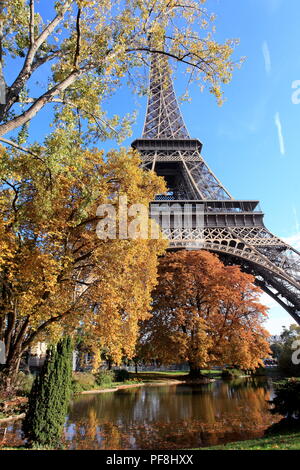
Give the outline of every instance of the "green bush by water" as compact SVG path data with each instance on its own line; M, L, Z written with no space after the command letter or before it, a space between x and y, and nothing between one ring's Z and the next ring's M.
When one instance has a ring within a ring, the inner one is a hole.
M292 418L296 420L300 421L300 379L292 378L280 384L276 388L276 394L275 398L271 402L274 406L271 412L274 413L278 413L284 416L288 419Z
M231 368L227 368L223 370L221 375L222 377L223 378L228 379L241 377L245 373L239 369Z
M73 374L72 381L72 390L73 394L78 394L82 392L83 391L91 390L95 388L96 384L95 376L91 373L87 372L77 372Z
M115 378L114 371L110 370L102 370L95 374L95 379L96 385L101 387L103 386L107 386L111 385Z

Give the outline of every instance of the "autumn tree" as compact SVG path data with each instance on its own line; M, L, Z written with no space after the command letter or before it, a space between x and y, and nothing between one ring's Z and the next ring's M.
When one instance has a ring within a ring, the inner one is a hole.
M214 38L214 16L204 8L205 1L186 0L182 2L171 0L128 0L124 1L66 0L39 2L32 0L6 0L0 2L0 85L4 95L4 101L0 106L0 136L18 129L23 141L28 123L43 107L55 103L62 119L84 118L88 129L86 138L93 139L119 133L118 117L107 118L101 104L124 82L123 76L141 90L136 80L139 75L138 68L149 63L150 52L163 54L185 65L189 77L209 86L210 90L221 103L222 97L221 85L230 81L232 72L236 64L231 57L237 40L230 40L220 43ZM13 80L7 78L8 67L14 70Z
M1 176L0 219L0 339L5 342L7 359L4 369L5 375L11 381L15 376L22 353L36 340L51 337L58 337L64 332L82 327L97 339L117 362L124 353L130 356L133 352L138 329L138 320L145 318L149 309L152 289L155 285L157 257L165 247L165 240L142 238L137 231L136 238L119 239L117 218L116 223L116 238L100 239L97 227L104 217L97 210L101 204L111 204L115 209L118 218L118 197L126 195L129 205L138 202L147 208L154 195L164 190L164 182L152 172L145 172L139 165L140 161L135 152L112 151L106 156L96 150L84 150L71 132L61 140L60 130L56 130L47 140L45 148L36 146L35 154L2 151L0 172ZM127 223L136 222L136 217L130 216Z
M164 191L162 183L152 172L146 173L139 168L140 161L134 153L123 150L105 156L92 146L102 140L117 136L121 138L128 134L130 118L107 117L103 104L125 81L134 82L139 75L139 66L148 65L152 53L160 54L186 65L189 79L209 84L211 92L221 101L221 84L229 82L235 65L232 58L235 41L217 42L213 34L213 18L204 8L205 1L128 0L124 2L89 0L61 0L44 3L33 0L0 1L0 140L7 148L1 148L0 246L0 338L5 340L7 357L4 376L12 382L22 353L36 340L60 335L63 330L77 328L79 324L92 332L111 357L118 361L122 355L132 355L139 320L146 318L156 275L156 258L165 245L159 240L98 239L95 229L99 221L96 214L98 205L113 202L116 195L127 195L129 203L149 204L155 195ZM48 107L53 133L34 143L28 127L30 122L44 107ZM14 78L7 74L14 69Z
M190 376L199 376L201 368L213 365L230 365L245 369L255 369L270 352L267 340L268 334L262 324L266 314L266 308L259 303L260 289L253 284L254 279L251 275L242 273L238 266L225 266L215 255L205 251L180 251L175 253L169 253L161 258L159 266L159 281L153 293L153 304L152 317L142 323L140 346L144 351L144 357L158 358L164 363L174 363L174 361L188 361L190 366Z

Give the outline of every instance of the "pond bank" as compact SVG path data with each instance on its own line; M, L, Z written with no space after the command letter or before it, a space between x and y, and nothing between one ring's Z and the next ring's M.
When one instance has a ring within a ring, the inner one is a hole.
M153 381L141 382L134 384L130 383L130 384L119 385L112 388L100 388L83 391L79 394L85 395L83 394L97 394L102 393L115 392L119 390L139 387L150 386L164 386L168 385L189 384L205 384L210 383L216 380L212 378L206 378L206 377L202 379L193 379L195 380L183 379L178 380L176 379L172 379L162 380L158 379Z

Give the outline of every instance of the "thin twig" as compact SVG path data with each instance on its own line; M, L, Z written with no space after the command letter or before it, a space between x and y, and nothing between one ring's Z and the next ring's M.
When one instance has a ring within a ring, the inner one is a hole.
M1 137L0 136L0 141L15 148L17 148L16 149L29 154L33 156L34 158L38 159L44 163L45 163L43 159L34 153L30 150L26 148L20 146L14 142L5 138Z
M14 198L12 202L12 207L15 213L15 215L18 211L17 206L16 208L16 203L18 199L19 195L19 189L14 185L8 181L6 179L2 178L2 181L11 188L12 188L15 194Z
M35 39L34 36L34 0L30 0L30 17L29 34L30 42L30 46L31 48L33 44Z
M82 113L84 113L91 116L94 120L95 121L98 128L102 133L103 129L100 125L98 121L100 121L103 125L107 127L116 134L119 132L108 123L104 120L98 116L96 116L92 113L83 108L80 108L75 104L69 101L63 99L57 98L53 98L50 103L59 103L67 105L65 106L70 106L77 109L78 110Z
M74 59L74 64L73 62L74 68L77 68L80 51L81 33L80 24L81 8L79 8L78 11L77 15L76 24L77 37L75 54Z

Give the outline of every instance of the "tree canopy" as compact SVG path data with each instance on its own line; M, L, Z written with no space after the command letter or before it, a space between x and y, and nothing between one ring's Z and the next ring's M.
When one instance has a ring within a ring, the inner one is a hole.
M144 322L141 329L140 347L144 353L144 357L160 359L163 363L173 363L177 361L188 361L192 371L212 365L223 365L234 366L244 369L254 369L269 355L268 334L261 324L266 316L266 308L259 303L260 289L253 284L254 278L250 275L241 272L239 266L225 266L214 254L204 251L180 251L175 253L169 253L160 259L158 284L153 292L152 317Z
M96 229L101 216L96 216L99 204L114 203L118 195L126 194L129 204L142 203L147 207L156 194L164 189L163 181L152 172L146 172L139 165L139 157L134 153L111 151L104 160L102 152L83 149L70 140L63 145L56 131L48 140L43 159L36 158L26 153L2 151L1 168L2 181L0 204L0 261L1 269L0 306L0 338L6 343L7 361L6 367L15 372L21 355L32 342L46 336L58 336L64 331L82 327L94 334L115 360L119 360L124 352L130 356L134 349L138 320L146 318L150 305L151 293L156 281L157 255L161 253L166 245L165 240L137 239L99 239Z
M22 353L37 339L58 336L64 331L83 327L99 341L109 356L118 362L123 354L132 356L138 332L138 321L146 319L151 301L151 292L156 282L157 256L162 253L167 243L161 240L129 239L99 240L96 230L99 219L97 209L100 204L112 203L115 195L126 196L129 204L139 203L147 207L155 195L164 192L164 182L152 172L142 171L137 153L123 149L105 155L99 149L99 142L117 135L120 139L129 133L131 118L127 116L110 116L106 114L105 102L121 87L130 84L142 91L144 83L137 80L143 67L149 65L151 53L161 54L185 65L189 81L196 80L201 86L207 83L218 102L222 100L221 85L229 82L235 65L232 56L236 40L230 40L220 43L214 37L214 17L205 8L205 1L186 0L179 3L173 0L129 0L116 2L92 0L63 0L44 2L32 0L0 1L0 138L1 146L0 183L0 337L5 342L7 357L6 369L10 375L15 373ZM40 140L30 134L29 122L45 107L49 108L50 133L45 130Z
M55 103L59 119L76 120L79 115L86 120L88 128L86 135L89 139L97 139L109 136L118 124L118 117L108 120L101 105L124 81L124 77L135 85L139 67L149 64L150 51L160 53L184 64L190 80L197 80L201 86L207 83L212 93L222 102L222 84L229 82L236 64L231 57L237 40L226 40L223 44L214 38L214 16L205 9L205 1L185 0L181 3L174 0L128 0L124 1L72 0L47 1L47 6L34 0L9 0L0 3L0 80L6 84L5 103L0 105L0 136L17 129L21 132L22 139L28 123L42 108L50 103ZM6 77L7 69L14 69L14 79Z

